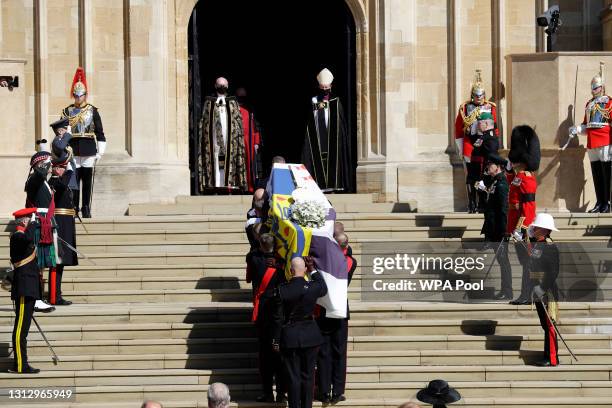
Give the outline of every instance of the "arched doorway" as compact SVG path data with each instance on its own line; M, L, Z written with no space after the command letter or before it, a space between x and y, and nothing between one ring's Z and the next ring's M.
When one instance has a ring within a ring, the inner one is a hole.
M305 115L309 113L309 103L316 90L316 74L325 66L335 74L334 91L341 98L346 112L348 129L352 139L353 167L357 161L356 32L355 22L349 8L344 0L310 0L292 1L290 8L285 2L262 0L226 0L222 1L200 0L193 10L188 28L190 129L190 167L192 175L192 194L198 194L195 178L195 154L192 143L197 134L197 124L201 115L200 98L212 93L215 77L224 76L230 81L230 94L240 87L246 88L252 106L261 125L265 144L264 167L268 168L272 155L281 155L294 162L299 161L305 126Z

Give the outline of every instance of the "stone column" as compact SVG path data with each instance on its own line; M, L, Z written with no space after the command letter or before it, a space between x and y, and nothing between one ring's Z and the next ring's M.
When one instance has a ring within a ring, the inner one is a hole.
M29 171L29 159L34 151L33 139L26 134L26 89L24 85L25 81L25 60L0 59L0 76L18 76L20 85L10 90L6 87L0 87L0 136L0 172L3 181L2 185L3 197L0 201L0 216L5 217L25 205L24 185Z

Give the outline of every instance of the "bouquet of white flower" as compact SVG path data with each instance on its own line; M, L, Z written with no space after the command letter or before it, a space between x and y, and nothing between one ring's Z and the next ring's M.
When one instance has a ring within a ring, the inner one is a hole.
M309 228L320 228L324 226L327 214L327 209L320 201L308 200L297 200L290 206L290 215L291 219L301 226Z

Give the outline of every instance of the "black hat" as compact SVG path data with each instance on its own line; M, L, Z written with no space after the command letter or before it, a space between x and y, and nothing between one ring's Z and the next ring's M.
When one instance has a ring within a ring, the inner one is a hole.
M50 127L55 131L60 128L68 127L69 123L69 119L66 117L67 118L62 118L50 124Z
M72 157L71 153L68 151L64 150L60 156L58 157L53 157L51 161L54 168L55 167L66 167L71 159Z
M51 156L50 152L44 151L39 151L34 154L31 158L30 162L30 166L33 167L38 163L42 161L45 161L51 158Z
M492 163L501 166L506 166L507 162L507 160L497 154L490 154L487 158L487 165Z
M417 400L434 405L438 405L456 402L461 399L461 395L454 389L450 387L446 381L438 379L430 382L427 387L421 390L417 394Z
M516 126L512 131L510 149L508 157L511 162L516 163L523 163L528 171L537 171L539 168L541 156L539 139L534 129L526 125Z

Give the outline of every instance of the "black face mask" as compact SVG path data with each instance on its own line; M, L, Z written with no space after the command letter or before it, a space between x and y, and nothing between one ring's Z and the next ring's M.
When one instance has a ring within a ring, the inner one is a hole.
M236 98L239 104L241 105L245 105L247 101L247 98L244 96L236 96Z
M215 88L217 92L218 93L222 95L223 95L227 94L228 88L224 86L220 86Z
M319 94L321 97L328 96L331 94L331 89L324 89L326 90L320 89L319 92Z

